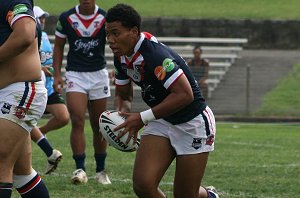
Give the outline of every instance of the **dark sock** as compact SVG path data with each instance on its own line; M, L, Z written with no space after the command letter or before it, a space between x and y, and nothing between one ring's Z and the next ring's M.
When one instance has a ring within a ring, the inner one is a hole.
M10 198L11 196L13 184L11 183L1 183L0 181L0 198Z
M28 182L28 183L23 186L19 188L17 188L17 190L21 196L23 198L50 198L49 193L45 185L39 175L38 174L33 178Z
M81 169L85 171L85 160L86 156L84 152L83 154L77 155L73 155L73 159L75 160L76 165L76 169Z
M50 157L52 154L53 150L52 146L51 146L46 138L41 139L37 144L38 144L38 145L43 151L47 156L48 157Z
M105 168L105 161L107 154L105 151L104 153L96 154L95 152L94 156L96 163L96 172L100 172L104 170Z

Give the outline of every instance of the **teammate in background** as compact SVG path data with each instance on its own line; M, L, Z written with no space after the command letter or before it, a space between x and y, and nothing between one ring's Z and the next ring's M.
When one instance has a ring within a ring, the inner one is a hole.
M208 77L209 69L209 61L206 59L202 59L201 54L202 56L202 49L199 47L201 46L195 46L193 50L194 57L191 59L187 61L188 65L191 69L202 91L204 98L207 98L208 96L208 85L206 81Z
M90 121L93 132L94 157L96 162L96 181L102 184L109 184L111 183L105 171L105 165L107 144L99 131L98 119L101 113L106 110L107 102L107 98L111 96L110 92L108 72L106 68L106 61L104 55L106 36L104 26L106 12L100 8L95 4L95 0L79 0L79 5L61 14L57 24L53 58L54 76L54 87L56 91L61 92L64 84L61 74L61 70L64 48L67 38L69 43L69 49L67 58L66 75L66 99L67 105L70 115L72 127L71 132L71 145L73 153L73 159L75 160L76 168L71 179L72 183L77 184L87 182L87 176L85 170L85 160L86 156L85 149L85 137L84 133L85 115L88 108Z
M47 94L44 84L41 80L41 69L36 34L36 24L33 12L33 4L32 0L0 0L0 72L1 76L0 87L0 107L1 105L0 117L0 198L11 198L13 184L22 197L38 198L49 198L48 190L38 174L32 167L31 158L31 145L30 132L36 124L38 119L42 116L46 106Z
M214 150L214 143L216 131L214 115L205 102L191 72L183 59L169 48L162 44L150 33L140 31L141 23L141 17L132 7L124 4L119 4L108 10L106 17L106 28L107 41L115 57L114 63L116 71L115 76L116 92L121 100L127 100L130 92L130 82L132 81L141 87L143 100L151 107L147 110L139 113L119 113L127 118L124 123L115 128L115 131L125 127L119 137L127 133L136 139L138 131L144 126L140 146L137 151L133 174L133 189L138 197L152 197L159 198L165 196L159 188L159 184L164 174L174 159L176 159L176 170L174 182L174 197L219 197L213 188L205 188L200 186L210 152Z
M48 97L46 109L45 113L50 113L53 115L46 124L40 127L35 127L32 132L31 135L32 140L38 144L48 158L48 162L47 167L45 174L49 174L56 169L58 164L62 158L62 153L58 150L54 149L44 135L45 134L50 131L58 129L64 126L68 123L69 118L69 114L63 98L58 92L54 92L53 85L53 70L52 65L53 61L52 57L53 53L52 48L47 33L43 31L45 26L45 21L49 14L36 5L33 9L36 17L40 25L41 33L41 42L39 50L40 52L40 58L42 66L42 75L45 77L44 80L47 91Z

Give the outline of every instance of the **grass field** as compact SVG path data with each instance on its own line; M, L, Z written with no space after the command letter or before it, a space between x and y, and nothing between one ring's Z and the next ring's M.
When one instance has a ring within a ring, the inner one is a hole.
M276 124L254 124L232 123L219 123L217 126L217 132L216 147L215 151L211 154L203 184L216 186L220 192L222 198L229 198L233 197L242 198L267 198L286 198L299 196L300 192L299 184L300 166L300 152L299 148L300 136L300 125ZM52 142L53 146L62 151L63 155L63 159L60 165L54 174L48 176L41 174L53 198L131 198L135 197L132 188L131 176L135 153L123 153L110 147L108 151L107 166L107 170L114 185L105 186L99 185L94 181L94 164L91 140L91 131L88 124L86 128L87 140L87 174L90 176L89 181L86 185L75 186L70 183L70 176L75 167L72 157L69 141L69 126L48 135L48 139ZM33 167L41 173L45 170L46 164L46 157L38 147L33 143ZM168 196L168 198L172 198L172 181L174 173L175 164L172 165L160 185L163 190ZM18 193L14 192L12 197L18 197Z
M264 96L263 103L261 107L258 111L254 113L254 115L269 116L300 117L300 113L299 109L300 103L300 91L299 87L300 75L300 64L297 64L289 74L289 75L285 77L279 82L277 86Z
M106 10L117 3L124 2L133 6L140 12L143 17L159 17L166 16L192 18L206 18L245 19L300 19L300 14L299 9L300 5L300 1L296 0L253 0L249 1L245 0L186 0L182 1L178 0L149 0L145 1L137 0L128 0L124 1L120 0L95 0L100 6ZM78 3L78 0L34 0L35 4L50 12L51 14L56 15L70 8Z

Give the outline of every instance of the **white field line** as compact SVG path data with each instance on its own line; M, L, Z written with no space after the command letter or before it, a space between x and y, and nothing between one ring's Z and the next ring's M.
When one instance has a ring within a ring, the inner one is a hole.
M67 177L71 178L71 174L69 175L66 174L52 173L50 175L46 175L42 173L39 173L40 176L51 177L62 177L66 178ZM111 181L119 182L124 183L132 183L132 180L130 179L116 179L110 178ZM161 182L160 185L173 185L173 182ZM88 179L95 179L95 176L90 176L92 177L88 177Z

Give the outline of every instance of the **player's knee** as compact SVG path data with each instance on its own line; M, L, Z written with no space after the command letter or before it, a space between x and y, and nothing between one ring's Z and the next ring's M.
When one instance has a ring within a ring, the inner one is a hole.
M65 115L62 115L56 118L60 126L62 127L68 124L69 122L69 115L63 114Z
M148 178L144 177L134 177L133 180L133 189L137 196L138 194L139 198L141 195L141 197L146 195L150 195L157 191L158 185L159 184L154 184L156 183Z

